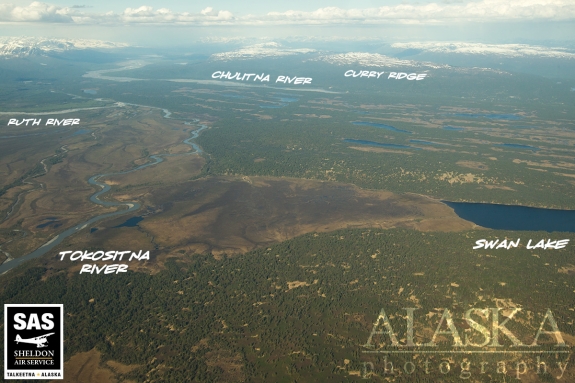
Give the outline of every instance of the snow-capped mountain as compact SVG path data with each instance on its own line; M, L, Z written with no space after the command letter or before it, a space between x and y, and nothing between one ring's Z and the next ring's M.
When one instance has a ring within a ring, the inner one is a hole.
M5 58L9 58L24 57L32 55L40 55L50 53L58 53L73 50L96 49L111 49L127 47L128 44L108 42L97 40L65 39L55 39L28 37L0 37L0 57Z
M473 55L493 55L517 58L522 57L568 58L569 59L575 58L575 54L565 48L557 47L551 48L547 47L523 44L488 44L476 43L454 42L411 42L407 43L397 43L391 44L392 48L401 49L412 49L436 53L449 53Z
M267 42L246 46L234 51L218 53L211 55L211 60L225 61L237 59L253 59L269 57L276 57L312 53L316 51L314 49L300 48L284 48L281 44L274 42Z
M344 65L357 64L365 66L378 67L424 67L436 69L441 68L450 68L450 66L428 62L421 62L410 60L404 60L391 57L375 53L353 52L348 53L327 55L322 55L309 61L323 61L337 65Z

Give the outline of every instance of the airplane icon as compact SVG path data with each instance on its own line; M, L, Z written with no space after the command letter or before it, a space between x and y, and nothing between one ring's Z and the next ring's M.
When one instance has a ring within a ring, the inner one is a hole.
M16 338L15 340L18 345L21 341L23 343L27 343L36 344L38 348L43 347L47 347L47 340L46 338L51 335L56 334L54 333L49 333L45 335L32 338L26 339L21 338L17 333Z

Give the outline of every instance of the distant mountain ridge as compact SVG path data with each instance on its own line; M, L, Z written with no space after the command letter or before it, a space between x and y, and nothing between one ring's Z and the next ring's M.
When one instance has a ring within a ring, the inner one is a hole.
M99 40L77 39L57 39L30 37L0 37L0 57L5 59L14 58L19 58L37 55L44 55L50 53L59 53L74 50L97 49L112 49L128 47L129 44L109 42Z
M241 59L253 59L271 57L278 57L312 53L316 51L315 49L301 48L284 48L281 44L274 42L266 42L246 46L237 50L212 54L211 59L215 61L225 61Z
M520 57L539 57L571 59L575 58L575 53L570 52L567 48L557 47L550 47L522 44L490 44L459 42L410 42L406 43L395 43L391 45L392 48L410 50L417 52L450 53L454 54L481 55L485 56L490 55L519 58Z
M436 69L442 68L449 69L449 65L440 64L428 62L421 62L410 60L404 60L376 53L356 52L348 52L350 53L345 53L320 56L309 61L323 61L331 64L340 65L348 65L355 64L378 67L406 66L411 67L426 67Z

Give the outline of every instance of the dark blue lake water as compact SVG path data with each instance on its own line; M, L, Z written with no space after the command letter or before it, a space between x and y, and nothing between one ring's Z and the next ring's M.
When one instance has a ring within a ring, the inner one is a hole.
M274 92L272 97L277 98L285 98L286 102L295 102L299 100L298 96L300 96L296 94L290 93L288 93Z
M137 226L139 222L141 222L144 218L140 216L135 216L137 217L132 217L128 219L123 223L119 225L113 227L113 228L126 227L133 227Z
M36 228L43 228L48 226L53 225L53 228L57 228L61 226L62 224L57 221L57 217L48 217L43 220L44 221L48 221L36 226Z
M282 108L286 106L287 104L274 105L270 104L268 105L259 105L260 108L269 109L273 109Z
M353 143L370 146L381 147L400 149L405 149L420 150L422 149L418 148L406 145L393 144L376 142L372 141L363 140L349 139L344 139L345 142Z
M507 205L476 203L468 203L441 201L454 209L456 214L461 218L490 229L503 230L562 232L575 232L575 210L562 210L538 208L512 205Z
M90 130L88 129L81 129L72 134L72 138L74 136L82 135L90 132Z
M409 140L409 142L416 143L416 144L431 145L440 146L444 146L445 144L435 142L431 142L422 140Z
M535 152L541 150L540 148L535 147L527 145L513 144L506 143L504 144L498 144L494 146L498 146L507 147L511 148L524 149L530 150Z
M413 132L405 130L399 129L389 125L371 122L359 121L353 121L352 124L357 125L363 126L367 126L385 129L392 131L401 133L412 134Z

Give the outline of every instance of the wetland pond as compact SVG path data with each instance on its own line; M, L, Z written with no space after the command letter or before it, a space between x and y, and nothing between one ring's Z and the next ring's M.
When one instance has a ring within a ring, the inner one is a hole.
M409 134L413 134L413 132L407 130L399 129L390 125L389 125L378 123L363 121L354 121L350 123L354 124L352 125L363 126L368 126L383 129L385 129L396 132Z
M405 145L386 143L382 143L373 141L363 140L351 139L347 138L343 140L345 142L357 144L370 146L387 148L400 149L411 149L420 150L422 149L416 147Z

